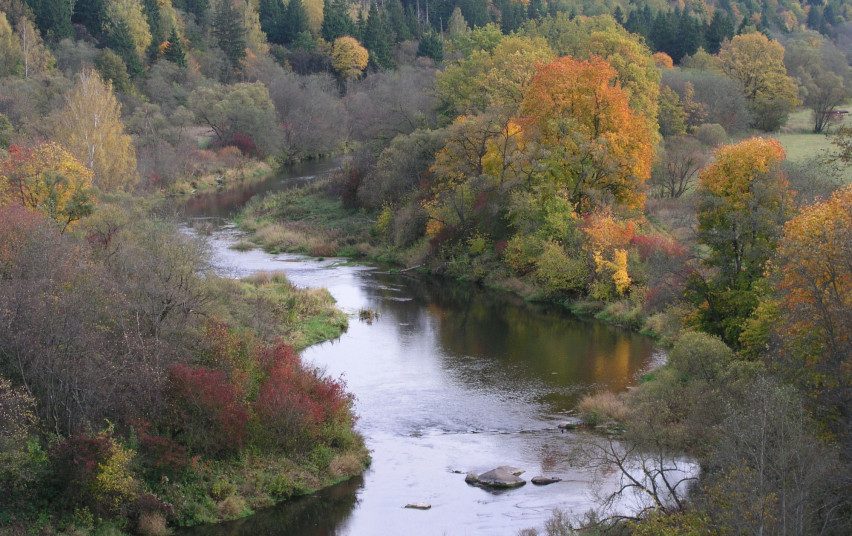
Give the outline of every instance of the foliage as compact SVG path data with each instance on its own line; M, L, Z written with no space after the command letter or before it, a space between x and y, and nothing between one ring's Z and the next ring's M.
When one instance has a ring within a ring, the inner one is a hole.
M359 77L367 66L369 58L369 53L355 38L348 36L345 36L336 38L332 47L332 64L334 68L343 79L346 80Z
M63 230L74 222L91 213L94 198L92 190L93 173L57 143L44 143L32 149L16 146L10 147L8 160L0 167L0 184L5 181L8 189L6 195L19 204L30 209L42 211L57 222Z
M773 131L778 129L786 120L789 113L798 103L797 89L794 80L787 75L783 62L784 49L779 42L768 39L765 35L755 32L734 37L731 41L725 43L718 54L723 71L742 85L753 115L753 126L765 131Z
M65 106L59 113L54 134L56 138L62 140L65 147L94 173L94 185L105 191L131 189L137 181L135 149L131 138L126 134L121 118L121 107L114 94L110 83L105 83L95 71L88 70L80 74L74 87L66 99Z

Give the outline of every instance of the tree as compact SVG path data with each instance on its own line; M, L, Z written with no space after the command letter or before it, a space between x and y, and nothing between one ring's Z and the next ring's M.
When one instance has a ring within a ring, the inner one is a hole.
M665 137L686 134L686 125L687 115L685 111L679 95L668 86L662 86L660 93L659 118L660 133Z
M510 115L516 112L518 106L523 98L523 91L536 72L537 65L551 61L554 53L543 39L518 36L504 36L489 50L474 50L469 57L460 60L440 73L437 78L437 90L440 101L440 110L449 118L464 114L484 111L490 107L503 108ZM472 34L481 33L482 29L466 32Z
M87 70L80 73L76 84L66 99L65 107L58 115L56 128L54 133L56 139L62 140L69 151L94 172L94 184L102 190L108 191L133 188L137 179L135 150L130 136L126 134L121 118L121 106L114 95L111 83L104 83L101 78L95 71Z
M370 60L370 64L377 68L384 69L389 69L393 68L395 63L392 52L391 39L391 32L388 27L383 12L379 10L376 2L371 2L364 30L362 36L363 43L369 52Z
M459 7L458 6L454 8L447 25L447 33L451 39L467 31L468 27L467 23Z
M185 68L187 64L186 59L186 55L182 41L174 28L167 42L167 45L163 54L163 58L181 67Z
M258 9L261 28L271 43L284 44L283 28L284 28L285 7L281 0L261 0Z
M781 232L781 227L790 210L792 198L787 188L787 182L779 168L786 155L779 142L773 139L753 138L732 145L723 146L716 153L716 160L702 171L699 177L698 240L709 248L709 255L703 260L717 271L711 278L694 282L695 296L702 304L701 315L703 326L707 331L719 335L730 345L738 345L743 322L753 311L760 295L755 283L763 277L766 265L774 250Z
M54 67L55 63L55 59L49 50L44 44L38 31L29 19L22 18L17 22L16 33L20 45L23 73L25 78L46 72Z
M586 213L607 197L631 207L642 207L644 202L643 184L650 176L655 130L644 116L630 109L628 93L617 83L617 71L604 59L577 60L570 57L563 57L539 68L524 95L519 120L524 132L523 138L529 141L537 179L567 189L569 199L579 213Z
M290 0L286 8L283 19L282 34L284 44L291 44L295 42L301 34L310 31L310 22L302 0Z
M142 5L139 0L112 0L107 5L104 29L108 34L113 35L117 32L127 32L130 40L138 57L142 58L153 40L146 16L143 11Z
M776 130L785 123L790 112L798 103L797 90L794 80L788 76L783 62L784 49L780 43L769 39L763 34L755 32L737 36L722 46L719 55L722 69L726 74L740 83L750 104L754 126L765 131Z
M788 70L797 80L804 104L812 110L814 125L813 129L815 133L823 132L830 122L836 109L844 103L852 93L852 70L846 60L845 54L830 42L821 38L819 39L800 39L789 43L785 51L784 62Z
M807 207L785 224L777 252L775 280L779 298L779 318L775 330L778 345L777 364L787 377L804 389L818 418L829 425L831 430L840 436L845 447L849 447L852 399L850 399L852 340L848 327L852 309L852 186L846 186L833 194L830 198Z
M650 183L652 187L660 197L678 198L688 191L692 186L695 178L701 168L706 164L708 157L700 142L693 137L683 136L666 140L666 145L655 164Z
M359 77L367 66L369 58L369 53L355 38L348 36L335 38L332 48L332 64L335 70L345 80L353 79Z
M104 49L97 57L95 61L95 67L103 80L110 82L116 91L124 93L130 91L133 87L125 64L121 58L110 49Z
M8 160L2 164L2 177L7 185L11 198L17 203L27 208L43 212L59 223L63 231L72 223L91 213L93 201L92 186L92 172L66 150L56 143L48 142L31 149L15 146L10 148Z
M72 13L77 6L78 2L70 2L66 0L27 0L27 4L32 8L36 24L46 38L56 41L73 36L72 17ZM80 3L89 3L94 4L98 2L79 2Z
M241 83L230 85L218 85L199 88L189 96L189 107L199 119L209 126L220 145L237 145L246 153L253 152L263 156L273 153L279 147L281 135L277 122L275 108L270 98L268 89L260 82L254 83Z
M431 31L426 33L422 36L418 45L417 56L430 58L437 63L443 62L444 52L443 41L440 36L435 32Z
M340 37L348 35L354 37L357 33L357 28L349 13L349 2L346 0L325 0L325 4L323 9L324 14L321 31L322 37L327 41L331 42Z
M7 76L17 74L20 69L22 61L22 56L20 43L4 13L0 11L0 76Z
M213 20L214 34L219 46L224 52L232 67L236 67L245 56L247 41L247 32L242 15L236 8L232 0L221 0L216 8Z

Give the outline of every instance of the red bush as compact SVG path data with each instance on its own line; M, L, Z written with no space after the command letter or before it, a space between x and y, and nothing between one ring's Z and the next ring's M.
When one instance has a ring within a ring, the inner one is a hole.
M641 258L644 262L654 255L659 254L665 255L671 257L679 257L685 255L685 248L675 240L665 236L657 234L649 235L637 235L633 236L630 242L636 248Z
M246 438L246 426L249 414L242 398L224 371L209 369L204 366L175 365L169 370L170 382L170 395L176 426L186 445L191 449L210 454L221 454L238 450L243 446Z
M343 415L350 402L343 383L321 375L318 371L304 367L298 355L288 345L280 344L261 351L260 361L266 367L267 375L261 386L255 404L257 415L262 425L276 443L286 448L299 447L303 441L318 437L324 425L333 421Z
M231 143L239 149L243 155L258 156L258 149L255 141L251 135L237 131L232 137Z
M55 480L60 499L69 509L82 505L87 506L97 513L99 505L94 495L95 485L100 466L107 463L113 451L113 439L104 433L93 437L82 435L70 436L59 443L49 452L52 465L52 475Z

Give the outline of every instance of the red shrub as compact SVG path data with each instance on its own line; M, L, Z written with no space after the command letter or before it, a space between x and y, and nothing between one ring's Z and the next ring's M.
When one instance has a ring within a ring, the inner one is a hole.
M175 420L174 425L185 443L190 449L209 454L223 454L238 450L243 446L246 436L246 426L249 414L242 398L224 371L211 369L204 367L179 364L172 367L169 372L170 378L170 396Z
M649 235L637 235L633 236L630 242L636 248L641 258L644 262L654 255L659 254L665 255L671 257L679 257L685 255L685 249L674 239L658 234L653 234Z
M112 438L104 433L93 437L82 435L70 436L59 443L49 452L52 465L52 475L56 482L56 488L59 492L60 500L70 509L83 505L96 511L99 505L95 495L96 479L98 475L100 466L107 463L113 451L114 446Z
M303 366L298 355L288 345L280 344L262 351L260 359L267 369L267 377L261 385L255 405L258 418L273 441L285 448L293 448L301 446L304 441L318 437L324 425L333 421L343 415L350 403L350 398L345 391L343 382L322 376L318 371Z
M257 156L258 150L256 143L252 136L248 134L240 132L236 132L232 137L231 143L236 147L245 155Z

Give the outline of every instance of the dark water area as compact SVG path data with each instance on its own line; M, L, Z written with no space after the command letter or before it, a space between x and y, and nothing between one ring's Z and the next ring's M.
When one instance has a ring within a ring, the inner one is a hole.
M215 268L223 276L242 277L258 271L283 271L299 287L326 287L350 318L350 329L337 340L315 345L302 352L305 360L344 380L356 399L357 425L372 453L372 465L363 476L312 496L278 506L239 521L185 531L189 535L261 534L349 535L412 534L516 534L521 528L541 527L555 508L579 515L594 506L593 491L616 483L602 482L570 459L578 434L557 429L583 394L606 388L624 390L660 357L650 339L597 322L576 319L561 308L531 305L505 294L443 279L389 273L379 268L289 254L270 254L257 250L239 252L230 248L242 235L224 222L208 236ZM499 494L464 484L467 471L483 472L501 464L523 468L527 479L540 474L559 476L563 482L543 487L529 485ZM227 218L255 192L271 191L288 178L279 176L269 184L252 185L253 190L195 199L187 210L188 218ZM403 508L409 502L427 502L433 507L425 512ZM357 319L361 308L379 313L371 323Z

